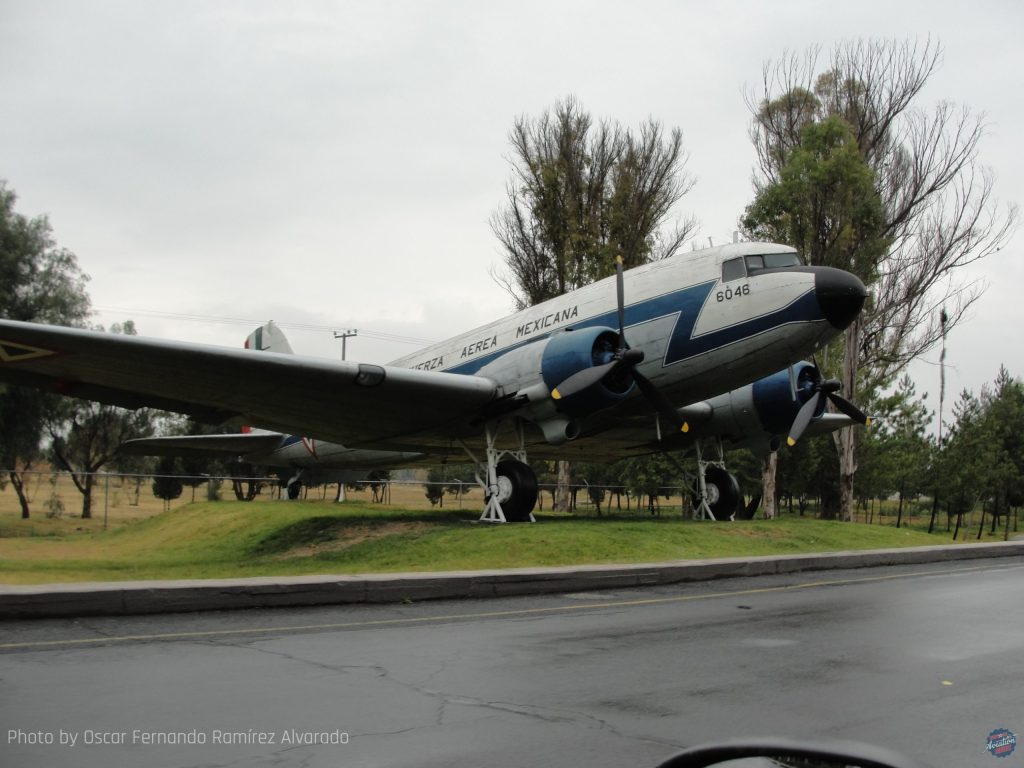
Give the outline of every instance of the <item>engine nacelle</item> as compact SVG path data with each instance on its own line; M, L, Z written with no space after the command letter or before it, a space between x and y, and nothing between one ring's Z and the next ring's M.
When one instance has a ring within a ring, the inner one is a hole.
M505 388L514 389L528 401L525 417L540 425L548 442L557 443L573 439L580 431L574 419L606 408L620 401L629 395L634 385L631 375L605 377L586 389L556 401L551 396L551 391L572 375L584 369L610 362L614 357L618 344L618 333L609 327L590 327L581 329L560 331L547 338L526 344L500 356L479 370L479 375L508 383Z
M616 331L607 327L591 327L582 329L564 331L552 335L544 349L541 364L542 379L549 392L574 374L587 368L605 364L613 360L619 343L619 337ZM627 372L620 376L606 376L586 389L557 401L557 411L572 416L581 416L601 410L615 404L629 395L634 385L632 377Z
M709 430L726 437L735 442L753 442L762 443L770 437L787 435L800 408L814 395L814 385L821 377L816 367L806 361L793 365L796 382L796 399L794 400L789 371L785 370L758 380L751 384L709 399L706 403L711 406L711 417L699 425L699 431ZM821 416L825 408L823 401L814 414L815 420ZM771 448L775 450L778 441L773 441Z

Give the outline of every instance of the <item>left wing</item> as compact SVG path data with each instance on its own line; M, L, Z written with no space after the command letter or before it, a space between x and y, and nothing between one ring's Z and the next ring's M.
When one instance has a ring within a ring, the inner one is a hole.
M237 418L255 426L342 443L350 446L409 447L443 444L445 439L466 433L499 393L495 382L483 377L362 364L262 351L241 350L12 321L0 320L0 381L24 385L129 408L151 407L178 412L212 424Z

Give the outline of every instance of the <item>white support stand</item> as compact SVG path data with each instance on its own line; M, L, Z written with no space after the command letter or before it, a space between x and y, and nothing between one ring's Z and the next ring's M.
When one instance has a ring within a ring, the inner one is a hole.
M506 478L497 474L497 467L501 460L507 457L526 463L524 424L521 419L515 418L510 420L498 420L485 424L486 462L481 462L468 446L463 441L459 440L460 445L476 466L475 478L485 493L487 502L479 522L507 523L501 502L510 498L513 491L511 482ZM511 421L516 448L511 450L498 448L497 441L503 425ZM529 522L536 522L531 512Z

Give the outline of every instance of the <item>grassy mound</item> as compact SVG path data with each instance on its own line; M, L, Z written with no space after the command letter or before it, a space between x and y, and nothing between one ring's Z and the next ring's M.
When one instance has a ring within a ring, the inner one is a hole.
M9 583L236 577L247 576L457 570L582 564L643 562L896 547L948 543L948 536L930 536L922 531L804 519L791 519L714 524L671 518L581 518L540 514L538 525L476 525L477 512L408 510L370 505L272 501L247 503L199 502L106 532L0 538L0 582Z

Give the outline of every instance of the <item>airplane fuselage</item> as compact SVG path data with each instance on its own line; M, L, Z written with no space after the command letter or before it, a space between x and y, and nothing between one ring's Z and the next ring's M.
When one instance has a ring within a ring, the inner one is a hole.
M777 371L806 356L837 335L850 319L847 294L861 292L855 308L859 310L864 288L852 275L836 270L800 266L794 248L766 243L740 243L693 252L632 269L624 274L626 336L630 346L644 350L645 358L637 369L680 407L743 385ZM482 376L498 382L505 394L519 393L525 418L539 424L564 416L570 418L616 404L624 414L642 407L639 402L625 403L635 392L610 393L604 400L587 397L583 408L556 403L548 396L559 376L575 365L596 364L601 353L599 331L605 329L605 346L618 326L615 277L610 277L393 361L394 366Z

